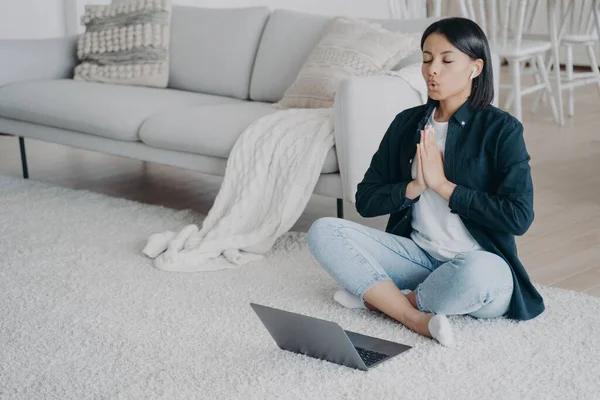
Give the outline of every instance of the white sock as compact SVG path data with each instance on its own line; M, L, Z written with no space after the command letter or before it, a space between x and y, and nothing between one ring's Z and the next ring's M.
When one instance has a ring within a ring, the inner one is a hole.
M334 293L334 300L343 306L347 308L354 309L361 309L359 308L365 309L367 308L362 300L357 296L345 289L341 289Z
M454 347L454 337L449 321L445 315L437 314L436 313L430 321L428 325L429 330L433 338L437 340L441 344L447 347Z
M175 236L175 232L169 231L165 231L167 232L157 233L150 236L145 247L142 251L144 254L153 259L157 257L167 249L169 243Z

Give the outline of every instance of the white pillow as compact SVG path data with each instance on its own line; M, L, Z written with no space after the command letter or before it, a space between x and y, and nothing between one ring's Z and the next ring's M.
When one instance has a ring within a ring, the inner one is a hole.
M420 48L421 33L398 33L387 30L376 24L365 21L343 17L336 17L328 26L321 39L309 55L295 81L286 91L283 98L277 105L281 108L327 108L332 107L337 89L341 81L346 77L372 75L391 70L402 59L412 54Z
M167 86L169 75L170 28L172 11L172 0L131 0L111 5L86 5L82 21L86 28L86 33L80 36L78 44L78 57L81 63L75 67L74 79L108 83L148 86L163 88Z

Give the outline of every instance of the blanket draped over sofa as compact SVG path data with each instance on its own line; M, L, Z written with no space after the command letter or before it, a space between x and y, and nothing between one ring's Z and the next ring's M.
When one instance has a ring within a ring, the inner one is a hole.
M291 109L278 111L256 121L238 139L228 160L224 180L214 204L203 223L201 230L193 226L187 226L169 242L164 252L155 259L156 267L163 270L185 272L220 269L240 265L256 259L269 250L277 238L291 228L303 211L314 189L327 154L334 143L331 109ZM216 261L222 254L225 258Z

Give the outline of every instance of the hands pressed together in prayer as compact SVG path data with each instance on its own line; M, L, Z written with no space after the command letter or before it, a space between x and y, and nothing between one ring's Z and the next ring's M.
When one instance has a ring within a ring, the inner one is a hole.
M417 150L415 158L417 172L416 177L407 187L407 197L414 199L420 195L429 188L448 201L456 185L450 182L446 177L444 172L443 153L439 150L437 146L435 133L429 124L421 132L421 137L420 141L417 145Z

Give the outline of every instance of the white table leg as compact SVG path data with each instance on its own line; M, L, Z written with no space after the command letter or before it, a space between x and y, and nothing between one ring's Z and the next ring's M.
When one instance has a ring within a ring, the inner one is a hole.
M560 44L558 40L558 32L556 16L557 16L558 0L548 0L547 4L548 22L549 32L552 43L552 53L555 61L554 64L554 76L555 80L554 84L555 88L556 99L558 110L558 119L557 123L562 127L564 124L564 116L563 103L561 79L559 48Z

